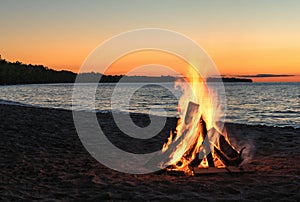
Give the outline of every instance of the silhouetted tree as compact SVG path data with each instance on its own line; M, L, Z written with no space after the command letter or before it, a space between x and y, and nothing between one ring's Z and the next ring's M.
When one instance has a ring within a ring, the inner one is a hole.
M70 71L57 71L41 65L24 64L20 61L12 62L8 62L4 59L0 59L0 85L24 84L47 83L74 83L76 78L77 74ZM83 73L78 75L81 82L95 82L112 83L119 82L125 76L125 82L172 82L176 78L168 76L158 77L135 76L115 75L116 76L108 75L104 75L97 73L92 72L90 73ZM101 77L100 81L97 80Z
M50 69L41 65L30 65L32 64L27 65L22 63L18 61L14 62L8 62L1 58L0 61L0 85L21 84L47 83L73 83L75 80L77 74L69 71L58 71Z

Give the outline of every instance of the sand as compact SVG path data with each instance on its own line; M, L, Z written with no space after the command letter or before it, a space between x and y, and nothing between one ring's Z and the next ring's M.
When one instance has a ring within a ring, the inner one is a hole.
M117 201L115 200L142 201L155 200L204 201L300 201L300 129L242 125L236 124L226 124L232 143L238 148L246 145L245 161L243 166L253 169L255 172L231 175L227 173L189 177L154 173L142 175L135 175L117 172L102 165L90 156L81 143L77 135L74 125L71 111L64 110L46 109L16 106L0 105L0 133L1 137L0 146L1 157L0 162L0 201L29 200L49 201L60 200L65 201L76 200L93 201L106 200ZM115 137L119 135L117 129L111 130L115 127L108 114L97 114L102 124ZM173 128L176 122L175 118L170 118L166 127L161 133L161 138L167 138L169 128ZM148 121L147 116L135 114L133 118L138 122L144 123ZM127 145L129 140L121 137L119 141L120 146ZM154 148L159 148L161 144L156 144ZM139 150L145 147L142 142Z

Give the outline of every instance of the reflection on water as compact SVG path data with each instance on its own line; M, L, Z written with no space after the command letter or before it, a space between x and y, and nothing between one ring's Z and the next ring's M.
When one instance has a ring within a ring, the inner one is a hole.
M226 84L227 106L227 120L231 122L251 124L259 124L281 126L287 126L300 127L300 116L299 118L300 110L300 83L254 83L250 84Z
M300 127L300 83L229 83L225 85L226 93L227 111L226 121L230 122L248 124L258 124L278 126L285 126ZM91 102L86 98L92 94L93 85L89 84L84 84L83 93L79 103L73 103L74 110L88 110L107 111L112 109L116 111L123 112L151 113L157 115L178 116L177 108L178 99L181 93L179 90L173 90L173 83L164 83L163 86L143 84L140 88L137 84L128 83L119 85L118 93L113 93L116 84L102 84L98 87L94 102ZM69 84L37 84L33 85L0 86L0 101L10 104L23 104L43 107L72 109L72 99L73 85ZM129 103L123 98L130 95ZM113 102L110 101L113 94Z

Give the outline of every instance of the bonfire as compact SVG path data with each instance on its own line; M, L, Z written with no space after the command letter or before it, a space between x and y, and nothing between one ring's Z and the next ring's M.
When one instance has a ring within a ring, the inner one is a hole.
M231 145L225 128L221 127L218 123L218 117L220 117L220 107L214 103L214 99L216 99L216 95L212 95L209 91L205 80L200 77L198 73L191 70L189 76L185 78L185 82L178 80L180 81L175 82L175 88L180 88L182 92L178 106L180 117L175 131L171 132L167 142L163 145L162 152L167 158L167 160L160 164L169 171L182 171L187 175L193 175L197 172L201 172L201 169L208 168L212 168L225 169L230 172L229 167L232 166L238 167L243 161L242 154L244 148L238 151Z

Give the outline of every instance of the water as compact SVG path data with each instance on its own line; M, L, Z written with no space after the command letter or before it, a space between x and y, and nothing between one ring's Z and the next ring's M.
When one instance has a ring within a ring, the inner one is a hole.
M156 85L137 84L133 83L122 84L118 87L118 91L114 93L115 84L102 84L97 90L95 98L95 102L91 102L86 98L92 95L93 84L83 84L82 88L84 92L72 106L72 102L73 84L38 84L28 85L0 86L0 103L24 105L29 105L38 107L57 108L69 109L78 110L97 111L106 112L112 109L112 105L114 111L121 112L149 113L162 116L178 116L177 108L178 99L182 93L178 90L174 90L172 83L163 83L163 87ZM229 122L246 124L251 125L263 125L284 127L289 126L296 128L300 128L300 83L227 83L225 86L226 97L225 104L227 101L226 121ZM114 95L112 104L110 98ZM130 100L125 98L130 96Z
M295 128L300 128L300 83L251 83L247 84L226 84L227 110L227 119L229 122L240 123L255 125L259 124L262 125L277 126L281 127L286 126L291 126Z

